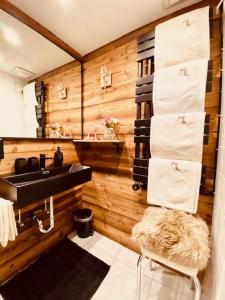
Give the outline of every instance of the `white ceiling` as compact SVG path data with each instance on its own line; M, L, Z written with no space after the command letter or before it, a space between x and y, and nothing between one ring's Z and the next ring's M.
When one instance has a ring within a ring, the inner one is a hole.
M0 71L12 74L16 76L12 71L12 69L18 66L35 73L35 76L28 79L38 76L56 68L73 60L73 58L62 50L34 31L25 25L1 10L0 11Z
M169 9L165 9L163 5L163 1L168 2L168 0L9 0L14 4L43 25L76 50L82 55L86 54L118 38L123 35L132 31L163 16L167 15L177 10L198 2L201 0L180 0L181 3ZM174 3L179 0L169 0Z

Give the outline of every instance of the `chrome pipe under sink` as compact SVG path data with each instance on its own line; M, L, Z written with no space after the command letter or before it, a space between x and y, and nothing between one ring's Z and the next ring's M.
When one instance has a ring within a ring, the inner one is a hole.
M49 228L45 229L43 226L43 224L42 220L41 220L36 216L34 214L33 219L34 220L36 220L38 224L39 230L42 233L49 233L54 227L54 209L53 196L51 196L50 199L50 224Z

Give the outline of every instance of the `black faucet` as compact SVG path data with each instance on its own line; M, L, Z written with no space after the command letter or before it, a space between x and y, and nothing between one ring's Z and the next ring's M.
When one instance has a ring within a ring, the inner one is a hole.
M52 159L52 157L46 157L46 154L40 154L40 169L45 169L45 161L48 160Z

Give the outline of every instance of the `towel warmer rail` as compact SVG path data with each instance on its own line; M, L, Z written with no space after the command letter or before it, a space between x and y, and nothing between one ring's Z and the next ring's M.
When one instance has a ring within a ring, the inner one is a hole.
M155 34L156 33L153 32L137 37L137 52L138 74L138 78L136 82L136 94L135 101L137 106L136 115L136 119L134 122L134 133L135 153L135 157L133 161L133 179L135 182L132 186L133 190L138 190L140 187L147 188L148 178L148 168L149 158L151 157L150 148L150 132L151 118L153 115L153 105L152 101L153 93L154 67L154 56ZM203 165L202 170L200 193L203 194L213 194L214 190L209 190L206 183L207 177L207 166ZM208 64L208 70L206 88L206 93L212 92L213 68L213 62L211 59ZM209 141L210 125L210 114L206 114L204 132L204 139L203 141L204 145L208 145ZM210 8L210 37L213 38L213 12Z
M37 99L38 105L36 105L36 116L39 126L37 129L37 137L40 138L44 138L45 136L45 86L43 81L42 81L35 84L35 94Z

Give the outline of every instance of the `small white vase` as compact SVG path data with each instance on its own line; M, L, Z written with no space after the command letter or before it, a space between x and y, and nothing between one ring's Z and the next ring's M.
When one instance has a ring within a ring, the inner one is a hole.
M117 139L116 136L115 131L114 133L114 128L106 128L104 132L104 134L103 139L106 140L113 140Z

